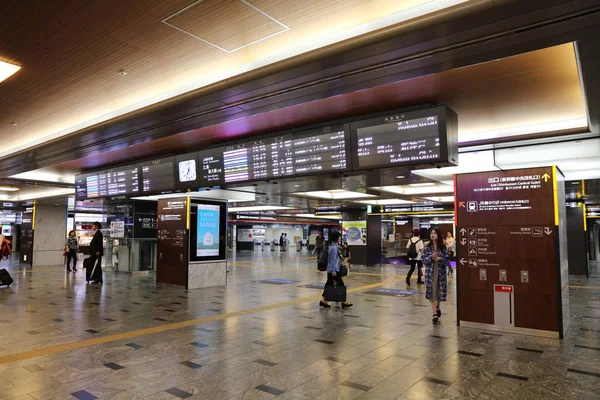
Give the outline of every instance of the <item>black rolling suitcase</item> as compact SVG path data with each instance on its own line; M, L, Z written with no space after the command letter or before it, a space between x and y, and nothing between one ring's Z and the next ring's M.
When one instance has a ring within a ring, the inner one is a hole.
M10 276L9 272L5 269L0 269L0 286L5 286L9 287L14 281L12 277Z
M94 258L90 257L83 260L83 265L86 275L86 282L95 281L100 281L99 276L101 273L99 269L94 261Z

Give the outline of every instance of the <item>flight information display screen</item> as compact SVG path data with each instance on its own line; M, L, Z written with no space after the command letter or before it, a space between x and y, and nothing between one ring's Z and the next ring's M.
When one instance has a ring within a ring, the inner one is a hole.
M173 191L175 186L175 181L173 171L175 161L173 157L168 157L150 161L141 164L142 180L142 191L146 193L149 192L158 192Z
M231 183L287 177L323 172L348 170L349 166L347 154L347 148L349 139L347 131L341 124L337 129L327 128L312 132L306 132L299 135L290 134L214 149L199 152L199 161L201 168L201 186L212 186Z
M136 164L135 166L128 166L107 170L85 175L86 194L87 198L91 198L117 196L129 194L136 194L140 193L139 168Z
M404 119L399 116L387 117L387 121L374 121L374 124L364 123L356 129L358 167L363 168L379 166L390 166L434 161L440 159L441 154L440 147L440 134L439 119L437 115L412 118L407 114Z

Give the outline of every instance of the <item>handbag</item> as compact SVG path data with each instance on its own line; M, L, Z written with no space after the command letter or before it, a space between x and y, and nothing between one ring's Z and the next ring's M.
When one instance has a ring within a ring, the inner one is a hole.
M340 302L346 302L346 286L325 286L324 291L324 295L325 301Z
M341 277L343 277L348 276L348 269L346 265L345 264L341 264L340 266L339 273Z

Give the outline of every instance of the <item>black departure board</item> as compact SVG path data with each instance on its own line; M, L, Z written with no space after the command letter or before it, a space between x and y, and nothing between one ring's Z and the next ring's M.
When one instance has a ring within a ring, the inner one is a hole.
M151 192L162 192L173 191L175 187L175 180L173 170L175 161L174 157L167 157L146 162L141 164L142 180L142 191L146 193Z
M440 158L440 147L437 116L431 116L420 118L400 120L357 129L357 151L359 167L368 167L388 164L392 165L410 163L417 161L426 161Z
M344 124L333 127L321 128L317 130L263 139L199 152L199 162L201 170L201 186L212 186L242 182L306 175L323 172L342 171L349 169L348 150L349 134Z
M387 114L371 115L354 118L343 123L306 130L292 131L270 137L159 159L108 170L76 176L76 193L79 200L90 198L196 190L206 187L224 186L255 181L317 175L322 173L401 166L423 167L456 165L458 150L457 115L445 105Z
M447 117L455 120L456 115L445 107L434 107L432 108L394 114L353 122L352 127L355 149L355 168L360 169L378 167L385 167L422 164L427 165L448 161L449 153L455 153L456 149L449 149L449 143L456 147L454 136L449 142L447 134Z
M349 168L348 150L347 143L349 141L348 132L344 129L338 129L325 134L305 136L293 140L293 157L294 175L312 174L313 173L333 171L343 171Z
M86 188L86 194L87 198L92 198L116 196L131 194L136 194L140 193L139 168L137 165L133 165L101 171L84 175ZM76 180L82 179L79 176Z

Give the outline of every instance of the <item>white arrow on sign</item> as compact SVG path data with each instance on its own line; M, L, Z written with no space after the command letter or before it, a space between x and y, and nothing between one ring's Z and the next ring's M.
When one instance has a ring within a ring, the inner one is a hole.
M465 245L467 242L468 241L464 238L459 242L463 245Z
M545 226L544 231L546 235L550 235L552 233L552 229L551 229L547 227L546 228Z
M465 235L466 231L465 227L464 229L463 227L460 231L462 235Z
M467 263L467 261L463 258L462 257L460 261L461 265L463 265Z

